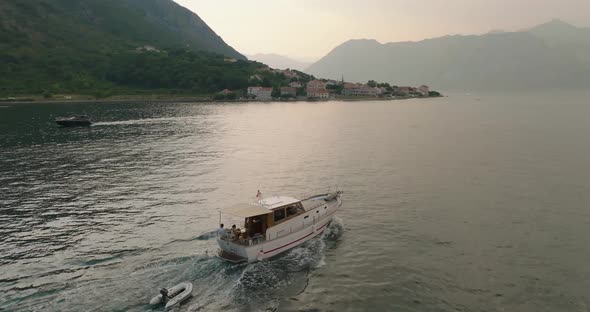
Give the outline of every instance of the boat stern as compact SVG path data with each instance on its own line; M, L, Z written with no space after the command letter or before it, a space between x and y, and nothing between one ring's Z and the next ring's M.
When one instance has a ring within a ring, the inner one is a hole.
M222 259L235 264L246 262L249 260L247 251L245 246L218 237L217 241L220 248L217 256Z

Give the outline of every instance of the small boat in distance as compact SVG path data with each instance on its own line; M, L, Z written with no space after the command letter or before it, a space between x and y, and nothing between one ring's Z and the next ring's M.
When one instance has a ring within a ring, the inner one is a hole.
M341 196L342 192L339 190L335 192L317 195L302 200L285 196L274 196L263 199L259 191L258 196L259 200L255 203L249 204L241 204L222 210L219 214L224 214L244 220L243 228L227 230L221 227L218 231L217 241L220 247L219 257L232 263L255 262L270 258L298 246L323 233L331 222L337 210L342 204Z
M88 116L82 115L77 115L79 116L65 117L59 117L55 120L57 124L66 127L77 127L90 126L92 123L89 118Z

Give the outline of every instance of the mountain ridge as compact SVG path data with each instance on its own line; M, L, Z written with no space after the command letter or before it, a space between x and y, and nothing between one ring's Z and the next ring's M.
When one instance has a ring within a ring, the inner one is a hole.
M558 21L526 32L513 32L491 33L479 35L454 35L409 42L399 42L381 43L371 39L354 39L342 43L317 62L306 69L311 74L335 79L344 75L348 80L363 81L373 79L399 84L415 85L424 83L439 88L451 90L474 89L534 89L552 87L582 88L590 81L590 32L585 29L572 26L575 34L565 41L566 35L555 38L559 31L546 31L545 29L565 28Z
M286 56L274 53L259 53L251 55L247 55L248 59L258 61L262 63L266 64L273 68L284 69L291 68L289 69L303 70L312 64L311 62L306 62L295 59L291 57Z

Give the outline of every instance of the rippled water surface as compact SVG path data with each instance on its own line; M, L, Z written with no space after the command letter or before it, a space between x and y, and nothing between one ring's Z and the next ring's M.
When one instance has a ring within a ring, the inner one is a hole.
M423 100L359 102L219 104L170 103L150 104L3 104L0 108L0 251L0 311L149 311L148 301L161 288L189 279L195 286L192 299L179 309L186 311L589 311L590 303L590 139L590 107L587 94L496 96L454 95L448 98ZM217 227L219 208L252 199L258 189L265 195L280 194L298 196L325 190L338 184L344 191L344 204L326 234L271 261L234 267L214 257L217 247L211 232ZM59 128L52 119L69 113L91 115L96 122L91 128Z

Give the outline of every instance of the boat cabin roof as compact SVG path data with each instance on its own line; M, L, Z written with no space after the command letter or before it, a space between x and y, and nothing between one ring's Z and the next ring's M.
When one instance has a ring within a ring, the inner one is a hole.
M266 208L259 205L253 204L247 204L238 204L222 210L222 213L228 214L236 217L247 218L267 214L271 212Z
M263 199L257 203L253 204L248 204L244 203L235 205L221 210L222 213L230 215L237 217L246 218L272 213L272 210L289 205L300 202L300 200L291 197L283 196L271 196Z
M292 197L282 196L271 196L273 197L268 197L261 200L260 203L261 205L270 210L292 204L300 202L301 201L297 199Z

